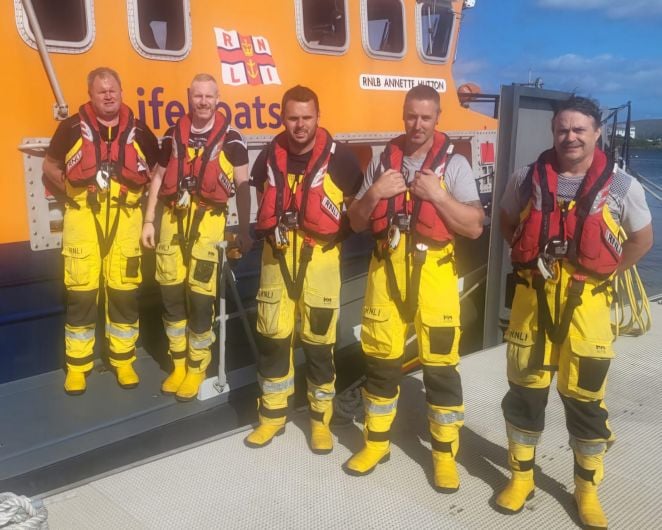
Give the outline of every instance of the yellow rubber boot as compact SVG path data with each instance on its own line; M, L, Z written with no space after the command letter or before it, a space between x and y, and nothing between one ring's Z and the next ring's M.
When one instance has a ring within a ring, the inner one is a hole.
M364 448L354 455L345 463L344 468L345 472L351 475L358 476L366 475L372 472L378 464L387 462L390 458L390 441L378 442L366 440Z
M164 380L161 387L161 391L163 394L170 395L174 394L178 391L186 376L187 371L186 368L186 359L173 359L174 368L170 375Z
M574 478L575 486L574 496L581 521L585 529L608 529L608 521L598 497L598 487L604 476L603 458L605 450L596 454L581 454L580 449L585 445L580 443L575 446L575 474Z
M286 418L285 416L278 418L267 418L261 415L258 415L259 421L258 425L244 440L245 445L252 448L260 448L270 444L274 437L283 434L285 428Z
M307 378L307 397L309 405L311 433L310 438L310 446L313 453L318 454L327 454L331 452L333 448L333 437L329 426L333 415L333 400L335 396L335 376L332 381L322 384L314 384Z
M523 508L526 501L533 498L535 487L533 473L533 469L535 458L535 446L518 444L511 440L509 442L509 463L512 473L509 483L506 486L499 494L496 499L496 505L500 512L506 514L515 514L520 512Z
M365 410L365 427L363 432L365 443L364 448L349 459L343 466L346 473L356 476L370 474L378 464L386 462L390 459L390 430L397 411L397 402L399 393L393 398L385 398L371 394L364 389L362 391Z
M200 386L205 379L206 375L206 371L198 372L187 370L185 377L175 394L176 399L181 402L187 402L196 398Z
M448 423L440 423L440 421L447 421L452 418L459 417L459 413L463 411L463 407L456 410L429 405L428 416L431 439L435 489L442 493L454 493L459 489L460 481L455 459L459 446L459 430L463 423L462 418Z
M116 366L116 371L117 379L119 386L125 389L131 389L137 387L139 382L139 378L137 374L133 368L132 364L126 364L124 365Z
M76 372L69 369L66 374L65 380L64 387L65 392L70 395L78 395L83 394L86 390L86 378L84 372Z

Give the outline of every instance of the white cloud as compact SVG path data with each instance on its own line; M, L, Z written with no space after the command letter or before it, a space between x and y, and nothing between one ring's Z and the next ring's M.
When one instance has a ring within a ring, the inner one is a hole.
M662 15L662 0L553 0L537 0L538 6L554 9L564 9L584 11L591 10L600 10L605 12L610 18L633 17L649 17Z
M576 54L564 54L556 57L545 59L531 56L525 57L507 65L488 65L468 75L458 75L458 63L454 69L456 80L477 82L485 93L498 92L500 84L522 83L540 78L547 89L574 92L597 99L603 106L614 106L632 100L635 116L646 116L662 117L662 58L655 60L647 59L633 60L610 54L587 56Z

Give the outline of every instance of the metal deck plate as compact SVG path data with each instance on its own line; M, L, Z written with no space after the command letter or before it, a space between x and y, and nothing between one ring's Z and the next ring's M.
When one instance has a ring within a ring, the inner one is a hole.
M363 444L359 425L335 429L336 447L329 456L312 455L307 445L308 419L304 412L287 425L286 433L264 449L250 449L242 445L246 430L161 458L44 499L52 529L185 528L576 528L579 524L572 496L573 456L569 448L562 407L556 392L550 392L546 430L537 454L536 496L519 515L505 516L493 510L493 498L508 480L506 442L500 402L506 390L504 346L463 357L462 368L466 408L466 424L462 431L458 461L462 487L456 494L446 495L433 491L424 395L420 373L403 379L400 405L395 425L391 460L364 477L345 476L340 465ZM662 365L659 361L659 345L662 332L659 328L640 338L622 338L616 343L618 354L611 367L607 401L617 441L606 456L606 478L601 487L601 499L612 528L659 528L662 521L661 485L659 468L662 380ZM662 306L653 305L653 317L662 318Z

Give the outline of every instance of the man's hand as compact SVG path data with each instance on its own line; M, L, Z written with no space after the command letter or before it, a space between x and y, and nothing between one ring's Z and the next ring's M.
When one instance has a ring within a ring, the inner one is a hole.
M254 243L253 239L248 231L243 231L236 237L235 241L242 255L248 254L252 248Z
M153 249L155 248L155 228L153 222L146 222L142 228L141 241L142 245L146 248Z
M439 176L429 169L424 169L426 170L416 172L413 182L410 188L411 193L419 199L431 202L443 202L448 195L447 191L441 187Z
M406 191L407 189L406 183L402 173L393 169L388 169L374 182L373 187L375 193L379 199L388 199Z

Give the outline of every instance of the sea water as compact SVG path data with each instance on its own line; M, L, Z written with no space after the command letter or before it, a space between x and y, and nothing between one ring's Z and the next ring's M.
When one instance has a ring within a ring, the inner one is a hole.
M639 263L638 268L647 292L649 296L662 294L662 202L647 192L646 199L652 215L652 221L655 241L652 249ZM662 149L652 150L635 149L631 151L630 166L640 174L656 184L662 187ZM658 196L662 196L662 191L654 190Z

